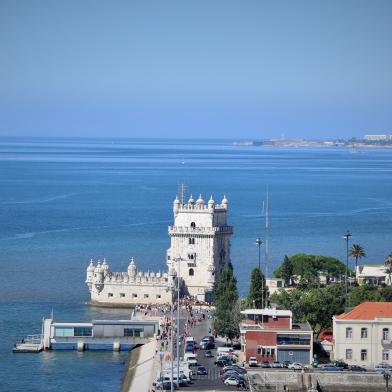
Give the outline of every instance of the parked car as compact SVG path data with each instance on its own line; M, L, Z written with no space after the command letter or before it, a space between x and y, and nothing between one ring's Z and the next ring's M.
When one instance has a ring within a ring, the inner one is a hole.
M283 366L284 368L288 368L291 363L292 365L292 362L288 360L287 360L283 362Z
M301 370L305 367L300 363L293 362L295 363L292 363L288 365L288 369L295 370Z
M233 349L236 350L241 350L241 343L237 341L238 342L233 342Z
M385 373L383 372L391 371L392 369L391 365L385 362L380 362L382 363L377 364L374 369L376 372L380 372Z
M207 368L203 366L199 366L197 369L197 375L207 375L208 373L207 369L205 369Z
M264 361L263 363L262 361L261 367L264 368L271 368L271 366L269 362L268 361Z
M217 359L214 363L216 366L223 367L229 364L231 364L231 361L224 359Z
M350 365L348 370L350 371L361 372L366 372L367 370L366 368L356 365Z
M247 370L239 365L233 364L234 365L229 365L224 367L223 370L223 372L226 372L228 370L234 370L242 374L246 374L247 372Z
M273 367L271 368L283 368L283 364L278 361L274 361L271 366Z
M221 376L222 380L228 379L226 378L230 377L234 377L240 380L245 380L245 376L233 370L231 370L226 372Z
M225 380L224 379L224 384L227 385L236 386L240 385L240 380L236 379L238 378L232 377L230 377Z
M198 364L197 359L195 355L191 353L186 353L184 356L184 360L188 365L189 366L197 366Z
M215 344L209 341L205 342L203 342L200 346L201 349L204 350L208 350L213 349L215 348Z
M206 350L204 353L204 357L209 358L214 357L214 356L211 351L212 350Z
M256 357L250 357L248 361L249 368L250 367L257 367L258 365L258 363Z
M348 369L349 365L345 362L341 360L336 360L333 364L334 366L344 369Z
M338 367L333 364L325 364L327 365L323 365L320 369L322 371L343 371L343 369L342 367Z

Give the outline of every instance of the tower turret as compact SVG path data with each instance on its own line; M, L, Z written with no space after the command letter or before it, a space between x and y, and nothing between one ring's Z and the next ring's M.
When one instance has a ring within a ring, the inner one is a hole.
M128 275L131 280L135 280L137 273L137 269L136 265L134 261L134 259L132 256L131 261L128 267Z
M228 209L228 198L227 200L226 195L224 195L224 199L223 197L221 204L224 208Z
M175 218L177 215L179 210L180 204L180 200L178 199L178 195L176 195L176 197L174 201L173 202L173 211Z
M209 209L213 209L215 205L215 201L213 200L212 195L211 196L208 202L208 207Z
M109 271L109 266L106 260L106 258L104 258L102 265L102 271L105 278L108 273Z
M91 291L93 283L95 267L92 259L91 259L86 271L86 282L89 289Z
M94 271L94 285L96 289L98 292L102 291L102 290L104 286L104 275L103 270L99 261Z
M196 201L196 205L201 207L205 205L205 203L203 199L201 194L200 194L198 199Z

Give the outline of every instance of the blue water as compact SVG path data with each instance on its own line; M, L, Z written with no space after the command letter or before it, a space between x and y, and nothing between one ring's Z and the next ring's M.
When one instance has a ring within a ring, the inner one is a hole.
M353 233L353 242L362 244L368 255L367 262L380 263L392 249L392 151L384 149L364 150L354 155L345 149L281 149L254 147L236 147L225 141L102 140L64 139L23 139L1 138L0 143L0 359L0 391L118 391L127 354L99 353L48 353L36 355L13 355L10 351L15 340L23 335L40 332L40 319L54 311L55 320L70 321L110 317L128 317L128 311L91 308L87 305L88 293L84 283L87 260L106 257L114 270L125 270L132 255L143 269L165 269L165 250L170 246L166 228L172 221L172 204L179 182L185 182L196 197L201 191L206 199L212 194L217 202L225 194L229 197L230 221L236 231L232 241L232 258L241 293L246 294L250 269L257 263L257 248L254 241L257 236L263 236L262 201L268 185L270 197L270 272L280 263L284 255L303 251L329 255L345 259L345 244L341 236L348 228Z

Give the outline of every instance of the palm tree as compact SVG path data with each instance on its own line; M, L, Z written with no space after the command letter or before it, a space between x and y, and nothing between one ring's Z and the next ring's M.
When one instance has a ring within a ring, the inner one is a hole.
M389 281L390 282L386 283L390 285L391 283L392 267L392 266L387 266L385 270L385 272L388 276L389 277Z
M385 258L384 263L384 264L386 267L391 266L392 266L392 252Z
M349 256L353 258L355 258L355 275L357 275L358 260L364 257L367 257L366 253L362 247L358 244L353 244L349 251Z

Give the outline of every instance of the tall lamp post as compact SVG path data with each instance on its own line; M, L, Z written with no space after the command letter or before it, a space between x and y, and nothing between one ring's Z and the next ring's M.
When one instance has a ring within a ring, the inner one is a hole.
M177 315L177 341L176 339L177 345L177 353L176 351L177 359L177 385L178 389L180 387L179 383L180 367L179 356L179 352L180 338L179 340L180 332L180 263L182 260L182 258L178 256L175 260L177 263Z
M257 238L255 242L258 247L258 267L261 273L261 249L260 249L263 242L260 238ZM262 278L262 308L264 308L264 281Z
M346 311L347 309L350 305L350 303L348 295L348 275L349 267L348 269L349 257L349 241L352 236L352 235L348 229L342 238L346 240L346 263L345 290L345 303Z
M173 311L174 305L174 296L175 284L174 280L176 275L176 273L173 267L169 270L170 286L169 288L171 293L171 392L174 392L174 379L173 381L174 375L174 332L173 334L174 328L174 309Z

